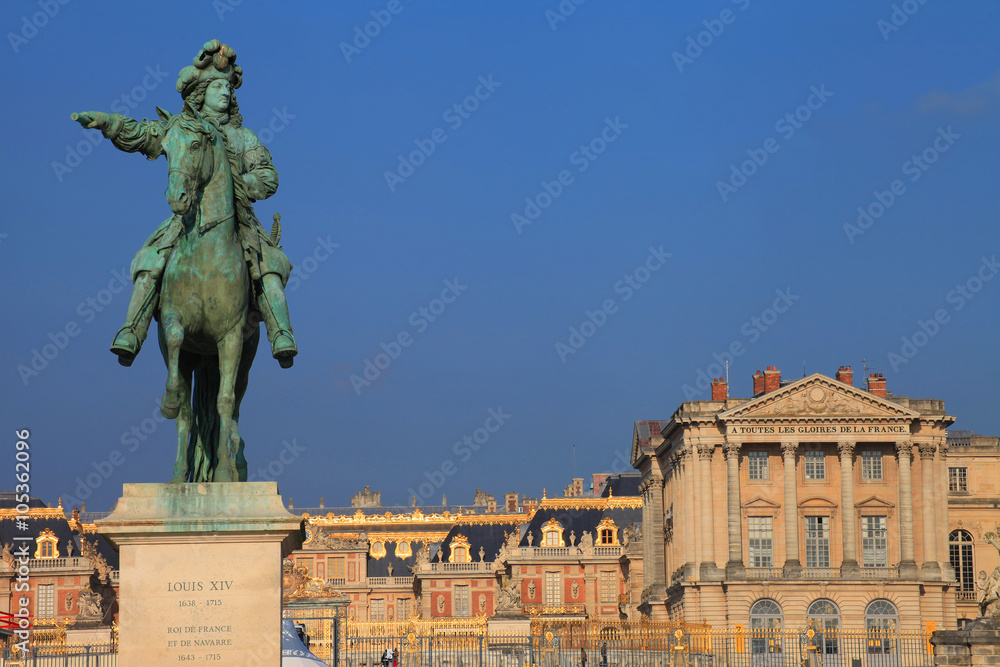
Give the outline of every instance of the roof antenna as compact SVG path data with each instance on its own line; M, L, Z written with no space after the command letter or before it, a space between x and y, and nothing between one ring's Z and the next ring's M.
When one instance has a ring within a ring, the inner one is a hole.
M726 397L728 400L729 394L729 360L727 359L725 360L726 380Z
M575 480L576 476L576 447L575 443L572 445L573 449L573 477Z
M806 376L806 363L804 359L803 362L803 370L802 377L805 378Z
M867 359L864 358L860 361L862 361L863 367L863 377L866 378L868 377L868 371L869 369L867 365Z

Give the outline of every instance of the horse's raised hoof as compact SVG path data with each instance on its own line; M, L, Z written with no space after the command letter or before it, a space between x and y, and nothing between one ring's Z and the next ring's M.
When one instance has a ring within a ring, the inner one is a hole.
M168 419L176 419L180 410L180 399L178 395L169 399L169 392L165 393L161 401L160 411L163 416Z

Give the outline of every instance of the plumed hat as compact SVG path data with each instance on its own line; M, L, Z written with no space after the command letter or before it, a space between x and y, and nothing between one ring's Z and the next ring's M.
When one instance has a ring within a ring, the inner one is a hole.
M233 90L238 89L242 83L242 68L236 65L236 53L233 48L216 40L212 40L205 43L194 59L194 65L185 67L180 71L176 86L177 90L185 100L199 83L216 79L228 80L232 86Z

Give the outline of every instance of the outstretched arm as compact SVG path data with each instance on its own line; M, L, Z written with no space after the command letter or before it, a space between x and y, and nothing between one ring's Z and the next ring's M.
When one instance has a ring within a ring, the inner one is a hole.
M120 150L127 152L140 152L150 160L154 160L163 154L162 144L163 128L159 122L140 121L118 114L109 114L101 112L72 113L71 118L87 129L100 129L104 135L108 139Z

